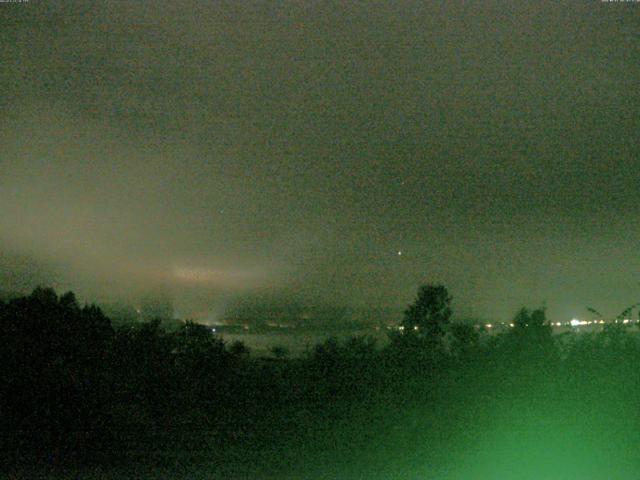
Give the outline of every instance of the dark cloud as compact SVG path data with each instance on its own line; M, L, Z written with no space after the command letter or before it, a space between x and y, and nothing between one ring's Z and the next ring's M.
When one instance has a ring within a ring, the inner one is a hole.
M506 317L523 303L547 302L554 316L582 315L586 303L612 310L637 300L638 169L638 18L636 4L546 2L524 5L405 2L389 3L263 2L75 3L2 4L2 117L0 165L0 247L48 266L49 276L75 290L118 294L150 288L174 289L176 296L219 310L232 299L270 292L299 302L394 307L410 301L419 282L442 281L452 289L458 310L467 314Z

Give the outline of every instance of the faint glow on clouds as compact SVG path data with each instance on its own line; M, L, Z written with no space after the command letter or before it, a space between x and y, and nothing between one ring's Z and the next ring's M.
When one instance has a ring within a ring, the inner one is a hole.
M177 281L192 284L206 286L243 286L241 285L252 286L265 278L265 273L257 269L239 269L229 270L211 269L203 267L175 267L173 271L173 276Z

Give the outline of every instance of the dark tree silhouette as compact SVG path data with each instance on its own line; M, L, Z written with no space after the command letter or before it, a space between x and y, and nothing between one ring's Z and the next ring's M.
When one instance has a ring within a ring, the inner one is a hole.
M550 369L555 362L559 360L560 354L558 345L552 334L552 328L546 319L546 311L544 307L531 310L524 308L520 309L513 319L514 327L502 339L503 353L507 354L513 366L532 372L537 369Z
M461 323L452 324L450 329L451 335L451 350L453 355L460 359L465 359L470 357L479 347L479 343L480 337L473 325Z
M273 356L278 359L283 359L287 358L290 354L290 352L288 348L284 346L280 345L276 345L271 348L270 351Z
M362 361L370 361L376 354L376 339L366 335L364 336L353 336L346 340L343 347L344 353L348 358L350 358Z
M546 312L545 308L540 308L530 311L526 308L522 307L513 319L514 327L513 331L516 335L525 336L532 339L545 340L551 337L552 331L551 326L547 323L546 316Z
M97 435L105 423L107 413L105 407L110 395L105 381L105 362L114 332L108 319L96 305L80 307L73 293L69 292L59 297L51 288L36 288L30 296L13 299L3 306L0 318L0 393L2 414L11 422L8 427L32 441L36 438L52 452L58 451L60 445L82 445L90 441L89 437Z
M72 292L58 296L52 289L38 288L31 295L0 303L0 466L23 460L30 465L33 460L66 468L77 461L152 462L174 462L175 456L210 462L213 454L222 464L239 452L266 447L263 452L286 451L279 439L294 439L297 444L327 446L327 425L345 438L339 444L357 445L390 430L389 425L406 427L409 437L399 429L398 439L415 438L413 433L433 427L439 437L456 437L477 414L500 398L536 410L540 404L573 410L583 403L589 419L595 406L624 405L628 398L640 397L637 367L640 357L640 341L623 322L605 325L602 332L569 334L562 339L552 336L544 309L521 309L513 319L514 327L504 334L480 336L470 324L450 324L451 298L444 286L424 285L405 313L402 331L390 345L377 348L373 337L330 338L314 347L306 357L285 358L287 349L276 347L270 352L280 360L251 355L242 343L227 345L206 326L187 321L170 330L158 320L125 324L117 321L115 330L97 306L80 306ZM621 314L625 319L633 313L630 307ZM416 418L424 416L427 421L416 426ZM406 443L398 441L398 451L404 451ZM521 410L527 418L532 410Z
M235 340L237 341L232 342L229 348L229 352L234 356L238 358L244 358L248 356L250 352L249 348L240 340Z
M439 343L441 340L450 321L452 310L450 305L452 299L447 290L443 285L434 285L428 284L420 287L414 303L408 306L404 313L404 318L402 324L405 334L415 335L432 343Z

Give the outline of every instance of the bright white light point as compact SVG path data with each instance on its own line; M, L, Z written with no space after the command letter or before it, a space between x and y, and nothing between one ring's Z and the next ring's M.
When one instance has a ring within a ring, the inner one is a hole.
M402 255L402 251L398 251L397 253L399 257L400 256Z

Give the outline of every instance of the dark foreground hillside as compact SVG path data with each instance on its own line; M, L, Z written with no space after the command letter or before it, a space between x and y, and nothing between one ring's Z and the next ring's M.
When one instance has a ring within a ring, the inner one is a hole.
M305 358L252 358L240 344L226 345L201 326L189 322L176 331L166 332L158 322L115 327L96 307L80 307L71 293L58 297L52 290L40 289L27 297L0 304L1 350L2 466L8 478L88 478L354 479L634 479L640 477L640 459L636 451L640 441L640 344L620 326L596 335L555 339L543 323L530 322L497 339L481 340L470 328L450 328L447 348L430 338L406 335L392 340L383 350L364 337L343 342L326 341Z

